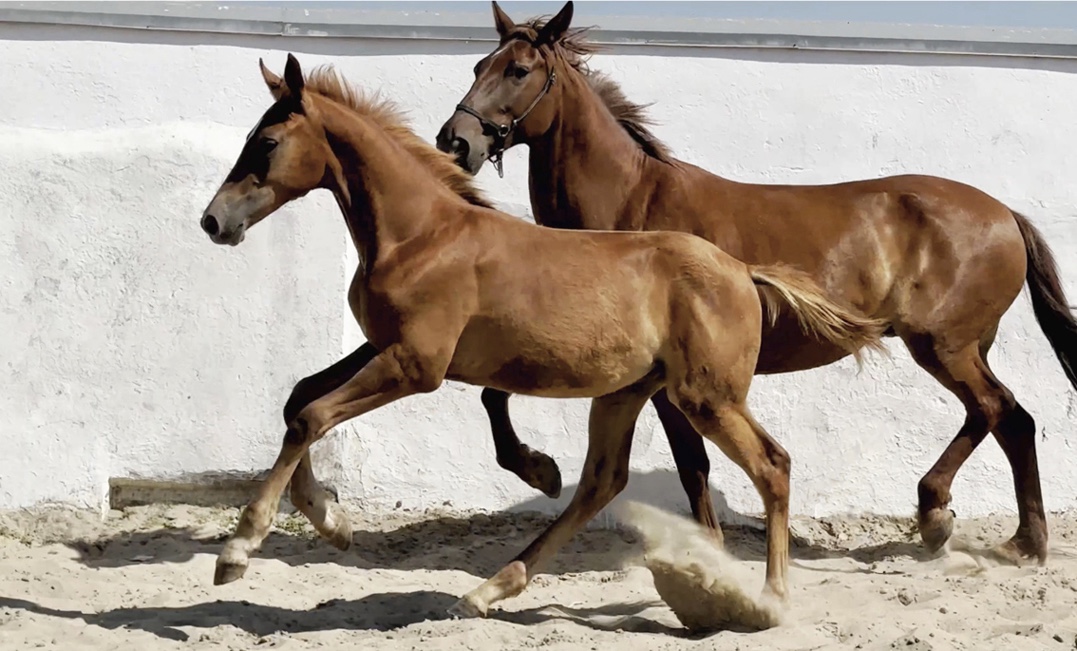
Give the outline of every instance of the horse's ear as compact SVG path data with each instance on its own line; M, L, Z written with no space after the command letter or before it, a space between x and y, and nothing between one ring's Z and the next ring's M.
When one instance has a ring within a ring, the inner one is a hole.
M259 64L263 78L274 100L280 100L286 91L282 78L271 71L265 66L264 62L260 57Z
M550 45L559 41L568 29L570 25L573 14L573 4L572 0L568 0L565 6L539 31L536 45Z
M305 83L302 71L299 63L293 54L289 53L287 59L284 75L284 80L287 87L292 96L296 98L302 97L302 93Z
M492 2L495 26L499 35L503 40L514 29L515 23L500 7L497 2L494 0Z

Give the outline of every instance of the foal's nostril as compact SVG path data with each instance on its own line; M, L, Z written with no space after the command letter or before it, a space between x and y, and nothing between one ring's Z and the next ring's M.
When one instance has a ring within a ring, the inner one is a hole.
M219 234L219 224L216 218L211 215L205 215L201 221L201 225L203 229L208 235L213 236Z

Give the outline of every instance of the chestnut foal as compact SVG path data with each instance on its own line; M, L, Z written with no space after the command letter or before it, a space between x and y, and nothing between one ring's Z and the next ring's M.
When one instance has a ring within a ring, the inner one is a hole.
M881 324L829 303L806 275L785 266L746 266L699 237L682 233L573 232L539 227L492 209L453 160L412 133L389 103L368 100L326 68L304 75L297 60L289 54L283 80L262 66L262 74L275 100L250 135L233 168L203 214L201 225L215 243L237 245L255 224L289 202L321 187L334 193L361 260L349 292L349 304L369 343L306 383L306 394L322 392L291 417L279 456L217 560L216 585L240 579L268 531L283 491L291 479L293 501L323 535L344 549L350 542L350 528L340 509L329 502L311 471L308 448L336 425L410 395L434 391L447 379L539 397L592 397L588 450L578 489L564 513L511 563L460 601L453 612L466 615L485 614L490 604L521 592L538 567L626 486L634 423L649 398L662 387L695 428L744 469L761 495L767 514L766 592L785 597L788 556L789 456L753 418L745 402L760 346L764 301L793 309L802 327L854 355L864 346L881 349Z

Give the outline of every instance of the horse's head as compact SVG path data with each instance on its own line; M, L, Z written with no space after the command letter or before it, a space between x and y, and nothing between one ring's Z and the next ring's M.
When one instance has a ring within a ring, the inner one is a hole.
M474 69L475 81L450 118L441 128L436 141L438 149L455 155L459 165L475 175L489 158L497 165L504 150L538 137L550 129L555 116L556 102L550 100L558 93L555 69L555 47L569 29L574 6L570 0L557 15L536 30L528 25L518 25L493 1L495 25L500 37L497 48L477 63Z
M289 53L283 79L270 71L259 61L263 77L275 101L251 131L233 167L204 212L200 224L214 243L234 246L243 241L246 230L289 202L303 196L321 185L330 155L325 137L321 136L311 102L304 92L304 77L298 61Z

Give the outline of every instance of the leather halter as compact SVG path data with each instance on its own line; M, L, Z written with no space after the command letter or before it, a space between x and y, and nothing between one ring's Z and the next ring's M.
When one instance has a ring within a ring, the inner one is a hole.
M488 159L495 168L500 178L503 178L503 170L502 159L505 148L505 143L508 137L515 129L530 113L550 90L556 80L556 72L551 70L543 88L523 113L518 118L513 118L509 124L498 124L486 118L473 108L461 103L456 106L456 111L462 111L474 117L484 126L492 130L496 134L495 152L489 155Z

